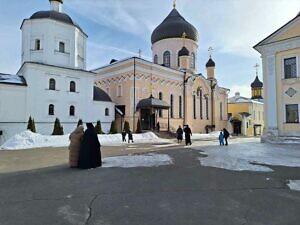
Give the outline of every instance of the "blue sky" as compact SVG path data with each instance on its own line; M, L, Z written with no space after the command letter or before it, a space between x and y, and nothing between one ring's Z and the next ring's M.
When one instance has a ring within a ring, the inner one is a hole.
M205 64L208 59L207 49L211 46L215 49L212 57L216 63L216 75L220 85L231 89L230 97L236 91L240 91L243 96L250 96L250 84L255 78L254 64L261 63L260 55L251 47L296 16L300 9L300 0L188 0L177 0L177 9L186 19L196 27L199 33L199 50L197 64L199 73L206 74ZM64 0L63 11L71 16L83 29L89 35L88 42L88 69L93 69L109 62L111 58L120 59L138 54L138 50L142 49L142 57L151 60L151 34L153 30L169 13L172 9L173 0ZM24 18L28 18L36 11L49 9L49 0L0 0L0 27L1 31L0 40L0 72L7 73L15 73L20 66L21 38L20 26ZM263 77L260 69L259 76Z

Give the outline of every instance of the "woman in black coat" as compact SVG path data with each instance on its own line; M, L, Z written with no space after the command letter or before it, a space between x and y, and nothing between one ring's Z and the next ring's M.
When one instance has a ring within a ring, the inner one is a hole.
M227 138L228 139L230 135L228 131L226 131L228 130L224 128L223 131L225 141L225 145L229 145L228 144Z
M87 130L85 131L81 145L79 156L78 167L82 169L96 168L97 167L102 166L101 152L100 149L101 146L97 135L94 127L92 123L87 123Z
M176 132L178 143L181 143L183 138L183 130L180 125L179 126Z

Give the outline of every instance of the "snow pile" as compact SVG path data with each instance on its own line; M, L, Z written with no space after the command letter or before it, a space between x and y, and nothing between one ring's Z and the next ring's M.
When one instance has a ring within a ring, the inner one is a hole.
M17 134L5 142L0 148L1 149L9 149L13 150L22 149L34 148L47 147L58 147L67 146L69 143L69 135L55 136L48 136L35 133L32 132L28 130Z
M141 167L154 167L173 164L173 161L171 157L165 154L147 154L145 155L138 155L120 156L104 158L102 167L110 168L111 167L120 167L124 168Z
M293 167L300 167L300 152L297 148L292 146L288 148L285 146L276 146L268 144L264 144L255 142L235 144L223 147L217 146L205 147L201 147L201 149L207 157L199 157L201 165L214 167L237 171L242 171L244 170L253 171L270 172L274 170L264 165L284 166ZM253 165L253 163L260 164L264 164L262 165Z
M300 180L289 180L289 183L287 184L291 190L293 190L300 191Z
M17 134L5 142L0 148L1 149L8 150L27 149L31 148L52 147L65 147L69 145L69 134L64 135L60 136L55 136L43 135L32 132L28 130ZM158 138L154 133L150 132L146 133L138 134L133 134L133 139L135 143L168 143L171 141L164 139ZM102 146L118 146L127 143L122 143L122 138L121 134L114 134L110 135L98 135L99 140Z
M206 134L197 133L193 133L191 139L194 140L218 140L218 137L220 133L220 131L216 131Z

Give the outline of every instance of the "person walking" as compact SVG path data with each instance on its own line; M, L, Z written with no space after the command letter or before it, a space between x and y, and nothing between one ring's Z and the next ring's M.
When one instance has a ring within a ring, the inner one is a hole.
M70 143L68 148L69 150L69 165L71 168L75 168L78 167L79 151L80 153L81 142L83 138L84 132L84 128L81 121L81 123L78 123L78 125L76 129L71 133L69 137Z
M226 139L228 139L230 135L227 129L223 128L223 133L225 141L225 145L227 146L228 144L228 140Z
M186 125L184 129L185 135L185 141L186 145L191 145L192 144L191 140L192 132L190 128L189 129L189 125Z
M126 142L126 133L125 129L123 129L122 134L122 142Z
M180 125L179 126L176 132L177 139L178 143L181 143L183 138L183 130Z
M161 123L157 122L156 127L158 134L160 131L160 124Z
M97 135L94 127L92 123L87 123L87 129L84 133L82 142L79 155L78 167L82 169L86 169L99 167L102 166L101 152L100 148L101 146Z
M220 146L224 146L224 136L222 131L220 131L219 138L219 140Z
M129 130L128 135L128 142L129 144L131 140L132 144L134 142L133 139L133 135L131 131L132 130Z

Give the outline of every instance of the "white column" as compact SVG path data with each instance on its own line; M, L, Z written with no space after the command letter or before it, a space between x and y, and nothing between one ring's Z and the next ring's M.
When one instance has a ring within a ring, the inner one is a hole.
M278 129L277 100L277 95L276 74L276 70L275 55L271 55L273 56L267 56L266 63L266 83L264 86L266 87L265 92L266 90L265 97L266 95L265 101L267 107L267 111L265 115L265 119L267 120L267 124L268 124L267 130L273 130L277 131Z

